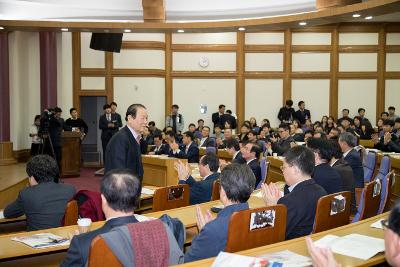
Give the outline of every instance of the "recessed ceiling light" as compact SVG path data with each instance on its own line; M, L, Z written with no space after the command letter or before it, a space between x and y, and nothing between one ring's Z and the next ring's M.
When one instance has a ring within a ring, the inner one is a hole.
M1 27L0 25L0 30L3 30L4 28L5 27Z
M247 29L243 27L239 27L238 30L241 31L245 31Z
M124 29L125 34L126 33L129 33L133 31L130 29Z
M365 17L366 20L370 20L374 17L370 16Z
M304 22L299 22L299 25L302 26L308 25L307 24L307 22L306 22L302 21Z
M67 28L61 28L61 31L66 32L70 29Z
M357 18L361 16L360 14L353 14L352 17Z
M184 30L182 29L178 29L177 32L180 33L184 33Z

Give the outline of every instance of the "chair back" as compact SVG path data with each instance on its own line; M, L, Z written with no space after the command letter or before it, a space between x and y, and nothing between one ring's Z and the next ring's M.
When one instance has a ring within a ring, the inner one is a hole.
M159 211L177 208L186 206L190 205L189 200L190 192L189 185L185 184L180 184L180 185L164 187L156 189L153 196L153 204L152 211Z
M257 186L256 184L256 189L259 189L264 182L265 184L266 178L268 173L269 163L265 157L264 157L260 160L261 174L261 180Z
M364 175L364 182L368 183L368 182L372 181L375 171L377 158L377 154L375 152L371 151L369 151L363 163Z
M390 172L391 164L391 158L388 156L383 156L381 160L381 161L378 173L375 178L375 179L379 179L381 180Z
M101 236L96 236L93 240L90 247L88 261L88 267L121 267L123 266L118 259L113 253L108 246L105 241Z
M313 229L313 233L316 233L349 224L350 213L351 195L350 191L344 191L324 196L319 199L317 204L316 213Z
M381 198L381 191L382 185L380 179L375 179L375 180L367 184L364 188L362 192L357 212L355 216L351 222L356 222L361 220L375 216L378 212L380 206Z
M218 200L220 199L220 180L218 179L213 182L212 191L211 201Z
M379 207L378 214L380 214L387 210L388 210L388 198L389 198L391 194L392 180L395 172L391 171L381 180L382 187L381 196L380 206Z
M214 147L206 147L205 152L205 154L209 154L216 155L216 148Z
M67 203L65 214L64 217L63 226L77 225L78 215L78 205L76 200L72 200Z
M228 230L227 244L225 250L227 252L235 252L262 246L286 240L285 239L287 208L283 205L279 204L278 205L253 209L239 211L233 213L230 219Z

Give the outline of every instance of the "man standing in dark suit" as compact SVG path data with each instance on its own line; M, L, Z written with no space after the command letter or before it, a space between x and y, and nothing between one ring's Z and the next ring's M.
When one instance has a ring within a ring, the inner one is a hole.
M364 172L362 163L360 155L361 154L354 149L356 145L356 137L352 134L348 132L345 132L339 135L339 144L343 153L343 157L344 159L350 166L352 168L355 181L355 187L358 188L364 188Z
M169 154L170 157L183 158L187 159L189 163L198 163L199 161L199 149L197 145L194 141L193 143L194 136L192 132L188 131L186 131L183 135L183 141L184 147L179 148L179 145L175 141L170 143L170 149L171 147Z
M220 123L223 130L225 128L236 129L237 126L236 119L232 114L232 112L231 110L227 110L226 113L221 116L220 121Z
M326 195L326 191L311 178L315 165L314 153L309 149L303 146L296 146L287 151L283 160L283 164L282 168L284 177L288 190L283 197L275 183L266 184L262 184L262 192L264 200L267 206L279 204L285 205L287 209L286 230L286 240L309 235L312 231L315 218L317 203L320 197Z
M212 121L214 124L214 128L218 125L222 130L224 127L221 123L221 117L224 115L225 111L225 105L221 104L218 109L219 109L218 112L213 113L212 116ZM212 131L215 132L215 130Z
M121 116L120 114L116 112L117 108L117 103L115 102L111 102L110 104L111 110L111 114L114 114L116 118L115 126L119 128L122 127L122 121Z
M295 118L295 111L292 107L293 105L293 101L291 100L286 100L285 106L280 109L278 114L278 118L281 122L282 123L288 123L290 124Z
M104 173L114 169L126 168L131 170L140 180L143 178L143 168L141 158L140 141L142 133L147 124L148 115L145 107L140 104L133 104L128 107L125 119L128 124L124 127L112 137L107 146L106 153L105 169Z
M177 170L179 179L179 184L188 184L190 188L190 204L192 205L210 201L212 194L213 182L218 179L219 175L218 171L219 167L219 161L216 155L208 154L201 157L199 164L199 170L202 181L196 181L190 174L190 169L188 164L184 164L180 161L175 162L175 169Z
M298 104L299 110L295 112L295 116L299 121L301 125L304 125L307 119L311 119L310 111L306 109L305 108L305 102L303 101L299 101Z
M59 170L56 161L51 157L47 155L37 155L30 159L26 167L26 171L28 175L29 186L20 191L17 200L7 206L4 211L4 218L16 218L20 216L25 215L27 219L27 230L29 231L53 228L62 226L62 219L65 213L67 202L72 199L75 194L75 189L72 185L54 183L54 179L59 176Z
M118 132L119 129L118 124L118 118L116 114L112 114L111 110L111 106L107 104L103 105L104 114L100 116L99 123L99 129L102 130L101 136L103 152L103 163L105 164L106 155L106 151L107 145L110 140L114 134Z
M261 151L260 147L256 144L249 142L245 144L244 144L241 150L242 151L243 159L246 160L246 164L250 167L254 174L256 179L256 183L255 185L257 188L257 186L260 182L262 178L261 175L261 169L259 161L259 156L261 152Z
M101 181L101 193L102 209L107 220L101 228L90 232L74 236L72 240L65 259L61 264L62 267L85 267L88 260L89 252L92 240L99 235L111 231L112 229L126 224L138 222L134 215L134 211L138 206L140 200L141 190L141 183L139 179L132 174L130 170L122 169L114 170L106 174Z
M342 190L342 180L339 172L330 166L330 162L332 158L332 149L330 143L326 140L319 138L309 138L307 141L307 147L311 149L314 153L315 159L315 168L312 177L316 182L318 184L324 188L327 194L331 194L343 191Z

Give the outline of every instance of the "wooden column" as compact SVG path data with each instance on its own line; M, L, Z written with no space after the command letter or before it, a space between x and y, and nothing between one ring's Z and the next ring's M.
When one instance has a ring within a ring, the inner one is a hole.
M56 32L39 32L40 48L40 88L41 110L51 107L55 107L57 104L57 47Z
M171 112L170 111L172 104L173 97L172 82L171 71L172 73L172 48L171 50L172 42L172 33L165 33L165 112L164 117Z
M237 121L238 129L240 129L240 125L242 124L245 118L245 99L244 76L244 68L245 60L244 49L245 37L244 32L237 32L237 39L236 62L236 69L237 73L236 86L236 107Z
M79 110L81 110L80 108L79 93L81 89L81 79L80 75L81 63L81 33L79 32L73 32L72 35L72 44L73 66L73 106Z
M105 59L106 77L105 76L106 83L106 87L107 103L111 103L114 99L114 95L113 78L112 72L113 66L113 53L111 52L105 52Z
M377 68L378 74L377 84L376 99L376 119L377 121L380 117L380 113L384 111L385 111L385 83L386 61L386 32L385 25L383 25L380 29L379 33L378 54Z
M7 165L16 163L16 161L13 157L13 145L10 141L10 98L9 75L9 60L8 37L8 32L2 32L0 35L0 100L0 165Z
M284 54L284 72L285 74L283 84L283 105L285 105L286 100L292 99L291 98L291 83L292 63L292 47L291 42L292 44L292 38L290 29L286 29L284 33L284 47L285 45Z
M332 32L331 37L331 43L330 66L331 75L330 82L330 91L329 112L330 116L332 116L336 119L337 119L338 113L338 79L337 75L338 71L338 59L339 61L338 46L339 40L338 27L335 27Z

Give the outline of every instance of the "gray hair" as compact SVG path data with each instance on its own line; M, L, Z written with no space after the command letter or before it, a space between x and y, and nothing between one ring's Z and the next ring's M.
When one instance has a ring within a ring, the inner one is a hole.
M351 147L355 147L357 144L357 137L352 134L348 132L343 132L345 133L341 133L339 137L339 141L347 143L347 145Z

